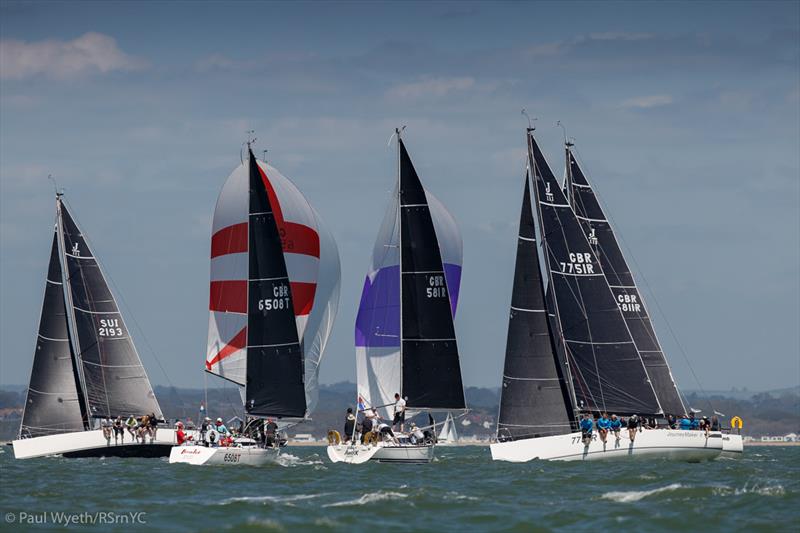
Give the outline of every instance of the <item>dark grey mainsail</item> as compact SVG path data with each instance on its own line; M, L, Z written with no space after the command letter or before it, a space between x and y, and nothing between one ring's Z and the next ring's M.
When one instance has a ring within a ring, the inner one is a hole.
M399 195L400 211L401 337L402 369L401 394L408 399L408 407L452 410L466 408L453 317L453 306L428 199L402 140L398 136L399 152Z
M67 313L72 322L72 341L88 409L89 417L110 417L149 414L154 413L159 419L163 416L146 373L106 279L83 234L59 197L57 204L61 236L66 289Z
M30 438L53 434L86 430L84 409L70 340L64 298L61 267L59 255L57 234L54 234L48 270L31 376L26 398L20 430L19 438Z
M249 149L249 252L247 322L247 373L245 407L249 416L303 418L306 412L303 350L299 341L290 283L276 219L265 184L265 178L252 153ZM270 302L274 300L281 305L265 306L264 302Z
M567 177L565 186L568 193L568 199L599 261L615 299L631 333L632 337L646 368L662 409L668 414L683 415L686 410L657 337L644 302L612 228L590 184L581 169L568 143L566 150L567 164Z
M518 242L501 395L497 434L499 440L512 440L562 434L572 432L574 416L569 390L557 354L555 340L548 316L550 312L546 303L544 283L541 273L530 193L530 179L526 176L519 228Z
M532 170L537 213L544 243L544 250L561 336L564 340L579 410L614 412L618 414L659 414L661 410L643 363L593 250L535 140L531 131L528 135L529 164Z

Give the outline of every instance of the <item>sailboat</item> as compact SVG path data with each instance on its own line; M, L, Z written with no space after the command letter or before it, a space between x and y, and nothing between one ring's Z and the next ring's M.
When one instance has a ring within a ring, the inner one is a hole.
M456 426L452 413L448 412L447 417L437 437L436 441L437 445L442 446L454 445L458 444L458 440L459 438L457 433Z
M396 184L372 254L372 262L363 287L355 328L358 410L375 409L381 418L391 422L395 392L405 398L408 411L450 411L466 409L454 323L460 284L462 259L462 240L457 224L439 200L422 185L401 137L401 130L395 130L398 158ZM332 442L326 451L333 462L362 463L370 460L384 462L419 463L430 462L434 455L434 439L413 443L401 434L393 441L382 441L370 444Z
M174 430L167 428L158 429L152 443L139 444L126 434L120 443L107 439L99 425L101 419L155 414L156 419L163 421L163 415L127 327L101 267L89 245L86 235L79 227L63 201L61 193L56 193L56 219L32 370L18 437L12 444L16 459L56 455L67 457L159 457L168 455L174 440Z
M525 182L497 434L497 441L491 445L492 458L520 463L534 459L559 460L587 460L633 456L661 456L692 461L716 458L722 451L721 433L667 429L639 431L631 441L625 429L617 440L612 433L604 444L595 433L588 445L584 443L576 421L581 414L606 412L624 416L634 415L663 418L680 398L664 358L649 357L649 366L638 350L651 346L633 334L617 295L627 294L630 303L632 279L617 279L625 269L618 263L606 276L607 253L611 253L608 236L596 233L609 227L593 225L605 217L595 212L574 211L534 139L533 128L527 128L528 168ZM585 227L578 216L591 220L591 227ZM610 284L628 292L615 293ZM661 379L651 377L651 368L658 374ZM598 248L601 236L606 247ZM574 170L570 181L576 184ZM569 196L576 198L573 186ZM634 323L641 328L641 319Z
M614 232L592 187L573 152L574 143L565 140L566 166L565 195L600 263L607 281L630 332L637 350L641 357L664 414L680 417L689 410L677 386L654 328L644 299L639 290ZM742 453L743 447L741 435L730 433L723 435L723 452Z
M335 241L319 215L293 183L270 164L256 159L248 142L247 159L231 173L220 192L214 213L211 243L211 270L208 341L205 371L238 385L250 432L257 435L264 420L272 418L284 429L309 418L317 404L319 367L338 309L340 274L339 254ZM239 464L258 465L276 461L281 447L260 444L257 439L241 438L232 446L175 446L169 462L195 464Z

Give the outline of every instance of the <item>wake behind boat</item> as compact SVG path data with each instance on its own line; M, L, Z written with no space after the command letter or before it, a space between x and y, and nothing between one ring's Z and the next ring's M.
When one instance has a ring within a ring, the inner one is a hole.
M400 135L400 130L396 130L398 156L397 181L373 250L372 263L364 284L355 329L358 404L360 413L374 408L374 415L361 421L361 426L368 425L374 417L392 422L395 429L402 426L402 420L397 422L389 407L396 404L395 394L406 402L404 408L414 412L460 410L466 409L454 324L461 275L462 241L456 222L445 208L421 183ZM333 439L328 447L328 456L333 462L360 463L368 461L418 463L433 460L435 438L420 433L409 435L371 428L361 432L363 445L355 434L345 434L344 440L354 438L349 444Z
M170 462L196 465L231 464L259 465L275 461L280 453L280 425L284 429L309 417L317 403L319 365L337 312L340 275L339 257L336 243L316 212L292 182L271 166L255 158L248 142L247 159L227 179L219 196L214 215L211 248L210 312L206 371L236 384L239 388L247 421L244 434L234 438L192 440L171 449Z
M686 411L633 279L611 229L591 189L574 160L567 143L568 171L566 195L555 179L529 128L527 132L528 167L523 198L497 437L491 447L492 459L518 462L535 459L576 460L652 455L693 461L714 458L722 452L723 440L720 431L661 429L642 429L637 414L648 421L647 427L666 426L667 415L685 415ZM629 432L615 419L619 439L609 430L611 422L600 413L612 413L628 416ZM588 413L599 418L596 432ZM542 265L537 242L542 244Z
M56 193L56 220L34 359L18 439L12 442L16 459L56 455L68 457L97 457L101 456L152 457L167 456L175 439L172 429L157 429L157 423L163 416L142 363L105 276L85 237L62 200L62 194ZM138 430L143 434L138 440L125 429L112 440L108 421L104 432L100 427L100 420L127 419L134 415L146 415L155 421ZM156 436L151 435L155 426Z

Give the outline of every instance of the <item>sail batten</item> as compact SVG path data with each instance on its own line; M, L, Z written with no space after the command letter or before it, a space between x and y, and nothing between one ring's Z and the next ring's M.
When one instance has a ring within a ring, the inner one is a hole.
M645 304L613 230L592 187L579 165L572 151L567 149L567 186L572 207L586 235L596 254L614 297L627 324L634 342L646 368L653 387L664 412L679 416L685 413L686 409L658 339Z

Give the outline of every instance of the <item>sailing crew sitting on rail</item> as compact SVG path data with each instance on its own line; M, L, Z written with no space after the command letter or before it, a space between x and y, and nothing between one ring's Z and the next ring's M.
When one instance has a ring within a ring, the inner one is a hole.
M137 441L141 441L143 445L146 441L146 436L149 431L149 415L144 415L138 419L137 434Z
M674 415L671 414L667 416L667 424L670 429L676 429L678 421Z
M121 416L117 416L113 422L113 428L115 444L119 443L118 442L118 438L124 444L124 425Z
M681 418L679 425L680 430L688 430L692 429L692 420L689 416L685 415Z
M391 427L387 424L382 422L378 426L377 430L382 440L386 441L389 437L396 445L398 443L397 439L396 439Z
M425 436L423 432L418 428L413 421L410 428L410 440L412 444L421 444L425 441Z
M135 441L136 437L136 430L137 422L135 417L131 414L126 421L125 424L126 427L131 436L131 442Z
M608 433L611 427L611 422L608 417L607 413L603 412L601 416L597 421L598 432L603 443L606 443Z
M372 432L375 426L375 422L377 421L377 414L374 409L370 409L365 411L364 416L362 423L362 430L361 439L362 445L366 439L368 434Z
M618 418L616 414L612 414L611 416L609 428L613 432L617 441L621 440L620 439L620 432L622 424L620 419Z
M690 418L691 424L691 428L692 430L696 430L700 429L699 420L696 419L695 414L694 412L691 412L689 416Z
M149 422L150 440L151 444L156 438L156 435L158 427L158 420L154 413L149 414Z
M710 430L711 423L710 422L707 416L703 416L699 423L699 429L704 431L706 436L707 437L708 437Z
M278 442L277 434L278 430L278 426L272 418L268 418L264 426L265 446L272 447L276 446Z
M102 419L101 424L102 433L107 442L107 445L110 445L110 441L112 433L112 424L111 420L107 417Z
M356 418L351 407L348 407L346 413L346 420L344 426L344 431L343 435L345 443L349 443L351 438L354 437L356 421Z
M581 429L583 445L588 446L591 442L592 438L592 434L594 426L593 421L588 413L583 415L583 417L579 424Z
M638 415L634 414L628 418L627 423L627 428L629 433L629 437L632 444L635 440L636 435L638 428L639 430L640 422Z
M716 415L712 417L711 422L711 426L710 430L713 431L719 431L720 429L720 424L718 419Z
M399 393L395 393L394 397L395 397L396 402L394 406L394 416L392 424L392 428L399 424L399 428L402 433L404 430L404 425L406 405L406 401L401 397Z

